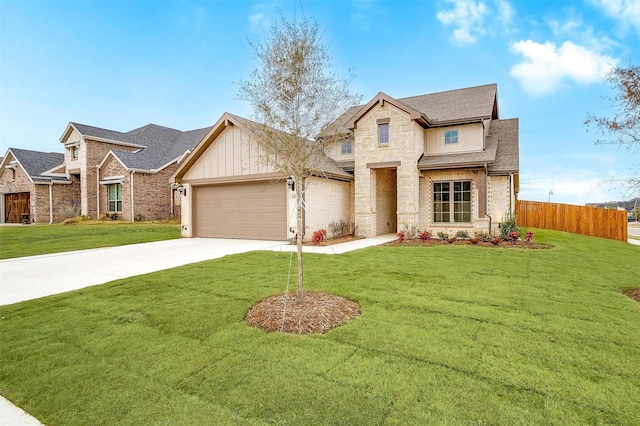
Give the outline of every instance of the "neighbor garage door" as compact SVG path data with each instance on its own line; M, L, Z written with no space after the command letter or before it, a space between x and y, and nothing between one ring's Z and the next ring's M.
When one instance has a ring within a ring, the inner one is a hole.
M233 238L273 240L282 240L286 238L286 185L282 182L260 182L258 183L248 183L194 187L193 205L194 213L194 236L200 237Z
M30 193L28 192L20 193L6 194L4 195L5 217L5 223L20 223L23 219L23 215L30 215Z

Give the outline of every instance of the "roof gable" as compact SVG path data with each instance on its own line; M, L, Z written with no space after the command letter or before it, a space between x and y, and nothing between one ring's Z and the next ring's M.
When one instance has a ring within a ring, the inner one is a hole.
M9 148L6 156L2 163L3 168L7 166L3 163L7 163L10 158L14 158L19 165L29 177L31 181L51 181L53 177L42 174L50 174L51 170L60 168L64 162L64 154L60 153L34 151L14 148Z

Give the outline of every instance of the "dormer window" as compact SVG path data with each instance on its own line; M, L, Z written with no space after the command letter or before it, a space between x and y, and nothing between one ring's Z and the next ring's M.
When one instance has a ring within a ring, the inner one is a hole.
M458 142L458 130L448 130L450 131L445 131L445 144L457 144Z
M79 150L77 146L73 146L72 148L71 146L71 156L73 160L78 159L79 154Z
M341 144L341 154L351 154L352 152L352 146L351 142L346 142Z

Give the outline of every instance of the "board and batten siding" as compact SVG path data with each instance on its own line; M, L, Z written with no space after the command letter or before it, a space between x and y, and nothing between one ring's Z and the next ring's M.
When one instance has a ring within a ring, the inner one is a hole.
M228 126L215 140L189 169L183 178L186 182L204 179L272 173L275 171L273 167L265 164L262 157L259 146L254 137L249 131L235 126Z
M430 129L425 130L426 137L425 140L425 155L433 155L465 152L480 151L483 149L483 128L481 123L470 124ZM458 143L454 144L445 144L445 131L458 130Z

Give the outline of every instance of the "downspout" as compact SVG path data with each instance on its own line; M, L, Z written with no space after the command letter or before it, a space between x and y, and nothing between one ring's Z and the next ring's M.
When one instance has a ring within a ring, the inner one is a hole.
M510 188L509 197L509 212L512 217L514 213L513 206L513 202L514 186L513 173L509 173L509 184Z
M134 176L135 170L132 170L130 176L130 194L131 214L131 222L134 222Z
M172 186L170 184L170 214L173 219L174 216L174 190Z
M50 219L49 224L52 224L53 222L53 203L52 205L53 200L52 191L53 183L52 181L49 185L49 201Z
M99 214L100 208L100 200L99 202L100 194L100 167L98 164L96 167L96 219L100 219L100 212Z
M484 163L484 204L485 208L484 208L486 217L489 217L489 235L493 234L492 233L491 231L492 227L492 218L488 211L488 170L487 163Z

